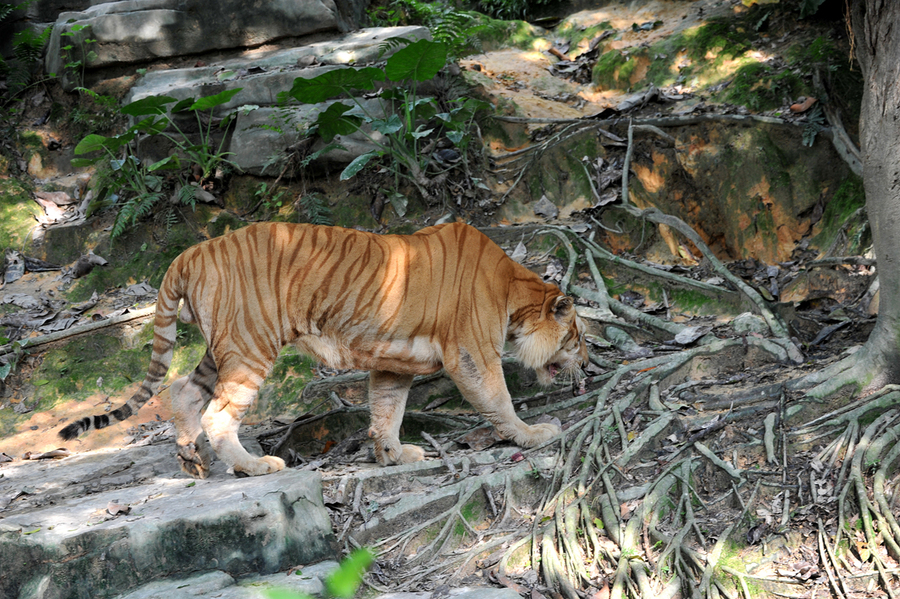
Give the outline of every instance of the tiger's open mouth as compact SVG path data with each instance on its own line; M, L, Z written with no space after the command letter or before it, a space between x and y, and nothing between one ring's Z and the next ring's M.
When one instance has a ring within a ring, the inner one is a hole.
M560 365L555 363L552 363L547 366L547 368L551 377L555 377L556 375L562 368Z

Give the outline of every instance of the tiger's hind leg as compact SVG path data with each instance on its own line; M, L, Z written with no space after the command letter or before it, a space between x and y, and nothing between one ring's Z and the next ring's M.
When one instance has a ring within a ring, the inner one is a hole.
M276 472L285 468L285 462L280 458L273 456L254 457L247 452L238 439L238 430L243 417L252 405L264 378L247 367L242 365L237 368L220 368L219 376L212 399L201 420L202 427L212 447L220 459L233 468L235 472L253 476Z
M180 378L171 384L170 391L176 434L177 457L182 470L194 477L203 479L208 476L212 458L212 452L206 440L201 423L202 408L212 397L219 372L211 355L208 351L202 361L189 376Z
M381 371L371 371L369 381L369 401L371 420L369 436L374 438L374 451L377 462L383 466L415 462L424 459L424 451L418 446L400 443L399 434L408 394L413 379L413 375L403 375Z

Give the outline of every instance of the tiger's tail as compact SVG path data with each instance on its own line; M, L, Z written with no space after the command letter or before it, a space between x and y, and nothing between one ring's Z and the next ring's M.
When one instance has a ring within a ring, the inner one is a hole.
M133 416L155 394L171 363L176 337L177 316L179 301L184 297L183 280L180 265L182 260L176 259L167 271L159 291L154 324L154 334L151 359L146 377L137 392L123 405L107 413L83 418L72 423L60 430L59 435L63 440L71 440L92 429L101 429ZM193 320L189 310L186 306L182 313L182 319L186 321Z

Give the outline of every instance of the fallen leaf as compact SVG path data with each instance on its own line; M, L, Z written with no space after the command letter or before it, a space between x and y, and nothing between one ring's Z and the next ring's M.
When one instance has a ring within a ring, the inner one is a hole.
M109 501L107 508L107 512L114 516L121 514L127 515L130 511L131 507L127 505L123 504L116 503L115 501Z

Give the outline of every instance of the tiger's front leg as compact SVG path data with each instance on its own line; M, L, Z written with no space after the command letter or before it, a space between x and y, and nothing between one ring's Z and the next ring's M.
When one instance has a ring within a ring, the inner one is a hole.
M462 349L460 362L455 368L447 368L447 372L467 401L493 424L500 436L524 448L535 447L553 438L561 432L558 426L546 423L530 425L521 420L516 413L504 378L500 356L490 360L485 367L479 368L467 352Z
M374 439L374 451L377 462L383 466L415 462L424 459L424 451L418 446L400 443L399 435L409 390L413 380L413 375L404 375L381 371L370 371L369 386L369 401L371 421L369 432L369 436Z

